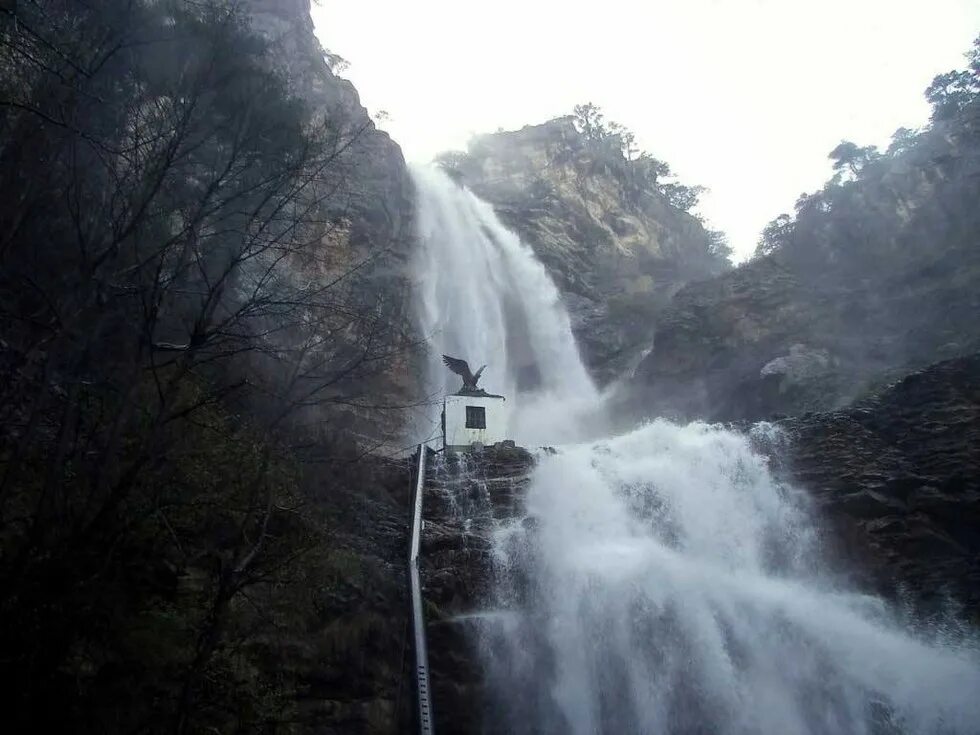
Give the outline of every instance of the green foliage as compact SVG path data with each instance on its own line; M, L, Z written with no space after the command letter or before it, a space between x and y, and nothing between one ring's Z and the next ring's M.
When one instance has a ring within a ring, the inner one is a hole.
M616 122L611 122L608 127L609 136L616 139L618 143L623 156L628 161L632 161L636 155L640 152L635 146L635 135L628 129Z
M598 142L608 138L609 130L604 121L604 114L599 107L591 102L574 106L573 113L578 130L589 141Z
M708 233L709 240L708 247L708 253L711 258L721 264L727 264L730 260L733 250L724 232L711 230Z
M688 186L675 183L668 183L661 186L661 192L669 205L682 211L688 212L697 205L700 195L706 191L705 187L701 186Z
M925 92L926 98L933 107L933 122L953 119L965 112L971 105L975 105L977 97L980 93L980 36L977 37L970 52L966 54L969 64L965 70L956 70L937 75Z
M464 177L464 170L471 160L471 156L467 153L462 151L445 151L435 157L434 162L453 179L458 182L462 181Z
M839 173L847 169L854 177L858 176L863 168L877 159L879 154L875 146L860 147L849 141L843 141L827 155L833 162L833 170Z
M887 155L893 155L904 152L914 145L918 136L918 132L904 127L900 127L893 133L891 142L887 150Z
M787 246L792 236L795 223L790 215L783 213L766 225L763 230L761 238L755 252L756 257L769 255Z
M799 263L831 263L837 269L874 270L874 261L885 253L902 258L919 258L926 243L940 241L959 242L970 237L973 207L963 205L978 193L975 184L980 150L977 133L980 119L980 37L968 55L969 68L938 75L924 93L933 107L932 123L921 132L899 127L884 154L872 146L861 146L844 140L829 153L835 173L820 192L802 195L797 202L795 219L784 213L765 227L756 251L757 256L779 255Z
M606 121L605 116L600 107L591 102L576 105L573 110L573 117L576 128L591 145L598 147L604 147L618 152L628 162L633 160L641 152L636 147L635 134L626 127L615 121Z
M654 157L646 152L642 152L634 163L633 167L640 179L652 188L658 189L662 181L669 179L673 175L668 164Z

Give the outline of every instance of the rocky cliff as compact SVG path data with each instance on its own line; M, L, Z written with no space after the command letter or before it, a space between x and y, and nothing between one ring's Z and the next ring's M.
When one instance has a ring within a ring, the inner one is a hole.
M812 270L808 273L774 257L753 261L712 281L694 284L681 291L660 319L652 350L637 370L635 383L648 411L684 418L702 417L712 420L760 419L839 407L899 377L938 360L964 354L980 347L980 328L975 316L980 310L980 263L973 245L922 252L922 257L905 264L883 263L881 268L858 279Z
M378 128L360 102L358 92L350 82L334 74L328 52L322 48L315 35L310 13L311 0L246 0L253 30L271 45L270 57L280 73L288 80L290 91L312 111L315 118L335 126L342 148L337 151L345 177L342 185L346 198L335 206L335 215L348 221L348 227L342 234L346 242L363 253L389 254L397 265L412 249L414 207L411 183L401 150L388 134Z
M349 436L371 443L400 437L403 418L398 410L385 412L381 407L406 405L416 396L421 356L413 349L416 342L408 265L415 244L413 188L401 150L385 131L379 130L360 101L356 87L334 73L331 55L318 42L310 15L310 0L246 0L252 28L272 47L269 57L290 86L290 91L311 111L312 123L330 129L334 154L329 163L329 181L324 182L324 199L332 225L323 249L328 255L327 267L337 272L347 284L345 292L351 303L344 308L351 312L371 313L373 320L351 325L345 337L355 343L370 333L376 323L386 324L388 332L372 336L391 342L387 358L359 368L356 382L342 385L344 406L334 418Z
M579 132L571 116L513 131L477 136L470 142L467 152L443 155L442 163L456 177L493 206L503 221L518 233L544 263L562 293L583 358L594 375L604 382L618 376L632 364L652 337L652 325L671 296L685 283L713 276L729 267L726 258L716 250L717 243L696 218L670 203L644 171L643 163L625 158L614 135L604 140L593 140Z

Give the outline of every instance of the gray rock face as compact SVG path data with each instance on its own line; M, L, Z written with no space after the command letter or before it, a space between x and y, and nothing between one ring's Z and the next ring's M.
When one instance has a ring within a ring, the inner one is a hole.
M345 407L332 420L347 436L371 443L400 437L403 416L397 410L385 411L377 406L409 404L419 391L418 376L422 374L411 308L411 283L408 264L415 245L413 188L401 150L388 134L378 129L362 104L352 83L333 74L328 56L314 34L309 0L246 0L253 29L271 45L273 61L287 80L295 97L305 104L311 116L311 125L323 125L329 132L333 153L322 188L331 192L326 204L332 225L323 243L322 266L342 276L346 313L370 315L371 319L354 319L349 327L337 331L359 348L358 340L383 340L391 346L389 358L358 369L356 383L340 385ZM379 335L370 320L377 318L387 331Z
M247 0L254 30L271 44L275 61L289 82L296 97L304 101L313 113L315 119L324 120L339 132L343 139L338 163L349 178L344 184L345 201L339 209L350 222L349 242L355 247L372 251L389 251L396 260L405 256L413 247L413 220L414 212L412 186L401 150L388 134L378 129L361 103L357 91L350 82L335 75L327 61L327 53L316 38L310 14L310 0Z
M650 183L641 181L633 165L609 145L587 141L576 129L571 118L561 118L542 124L473 138L466 154L454 154L445 160L450 172L481 197L492 204L503 221L523 238L545 265L562 294L583 358L595 377L604 383L627 370L650 340L657 316L673 294L685 283L714 275L727 268L727 262L711 255L708 234L696 218L669 205Z
M940 604L945 594L964 604L975 618L980 602L980 354L941 363L911 375L873 397L842 410L780 421L791 439L786 469L797 483L808 489L828 519L837 525L836 539L854 568L863 568L884 588L902 587L920 601Z

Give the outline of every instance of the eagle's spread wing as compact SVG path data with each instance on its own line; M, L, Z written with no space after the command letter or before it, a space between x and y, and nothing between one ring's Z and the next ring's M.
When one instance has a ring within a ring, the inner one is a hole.
M464 380L464 384L468 383L474 379L468 364L465 360L443 355L443 362L451 371L461 376Z
M482 374L486 367L486 365L482 365L476 372L473 376L473 381L475 385L478 382Z

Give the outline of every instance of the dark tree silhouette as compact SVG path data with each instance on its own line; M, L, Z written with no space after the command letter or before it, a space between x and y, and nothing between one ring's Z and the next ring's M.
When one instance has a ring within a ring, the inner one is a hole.
M0 585L0 641L4 669L28 680L4 715L11 730L39 727L63 731L202 731L245 707L242 692L215 693L213 680L232 674L224 651L235 631L235 611L247 590L287 574L298 557L325 539L304 517L297 456L322 439L332 406L351 404L357 384L371 379L401 347L401 326L364 279L386 248L361 253L349 244L351 156L370 122L355 122L338 110L311 110L295 98L235 2L67 1L54 3L23 2L0 9ZM172 644L160 661L132 647L130 638L150 619ZM139 700L131 707L109 717L113 696ZM180 598L177 590L190 575L199 580L193 593Z

